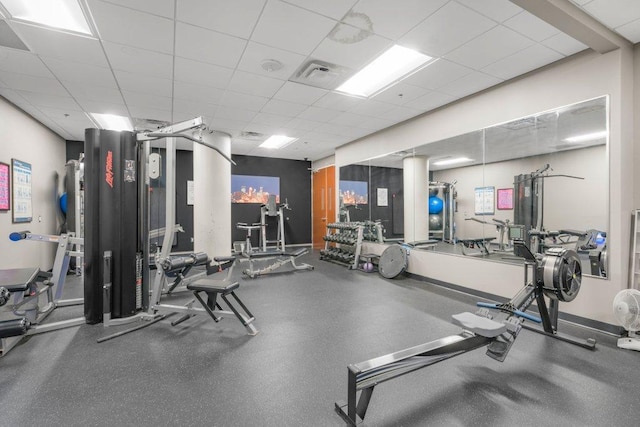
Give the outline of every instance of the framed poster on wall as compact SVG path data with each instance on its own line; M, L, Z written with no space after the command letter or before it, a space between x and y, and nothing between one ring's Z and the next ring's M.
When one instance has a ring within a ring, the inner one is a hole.
M497 210L509 210L513 209L513 196L514 192L513 188L506 188L502 189L497 189Z
M11 205L10 200L11 200L10 185L11 180L10 169L10 165L2 162L0 162L0 211L6 211L10 210Z
M359 181L339 180L339 189L344 205L361 205L368 204L368 183L365 181Z
M478 187L474 189L475 193L475 215L490 215L494 214L495 192L495 187Z
M280 203L280 178L271 176L231 175L231 195L232 203L253 203L266 204L270 195L275 195L276 199L276 203Z
M13 219L13 223L24 223L32 221L32 169L31 164L16 159L12 159L12 191Z

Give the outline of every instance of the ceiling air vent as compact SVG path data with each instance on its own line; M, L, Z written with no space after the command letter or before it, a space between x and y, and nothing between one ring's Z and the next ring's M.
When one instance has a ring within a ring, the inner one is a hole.
M10 27L6 21L0 19L0 46L27 51L30 51L27 47L18 36Z
M346 80L352 74L352 70L345 67L318 60L311 60L300 67L289 80L295 82L311 86L332 90L336 88Z
M244 131L240 133L239 139L254 141L262 141L267 138L264 134L256 132L248 131Z

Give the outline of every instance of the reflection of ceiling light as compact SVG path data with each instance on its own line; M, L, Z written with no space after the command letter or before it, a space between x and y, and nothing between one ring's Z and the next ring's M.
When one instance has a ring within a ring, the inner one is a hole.
M473 159L471 159L464 157L458 157L460 158L455 158L437 161L432 164L436 166L441 166L455 164L473 161Z
M397 45L395 45L389 49L377 58L336 89L337 91L360 96L369 97L393 85L411 73L416 71L427 65L432 58L419 52Z
M92 34L83 12L77 0L1 0L2 3L10 13L12 18L56 28L66 30L87 34Z
M598 131L600 132L595 132L587 134L578 135L567 138L566 137L563 141L571 143L577 143L595 140L601 139L607 137L607 131Z
M263 142L259 147L271 149L279 149L284 147L298 139L296 138L289 137L282 135L273 135Z
M133 127L128 117L121 116L110 114L106 114L90 113L92 117L98 124L102 129L118 131L126 130L129 131L133 131Z
M264 70L268 72L272 72L277 71L283 68L283 64L279 61L274 59L266 59L261 62L261 66Z

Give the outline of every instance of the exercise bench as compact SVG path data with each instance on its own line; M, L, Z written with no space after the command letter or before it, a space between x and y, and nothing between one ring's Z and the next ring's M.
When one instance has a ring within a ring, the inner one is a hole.
M300 264L296 264L296 259L310 251L306 248L301 248L294 251L272 251L245 253L243 260L249 261L249 268L244 270L243 269L243 274L251 278L254 278L271 273L287 264L291 264L294 270L313 270L314 266L304 263ZM274 261L271 263L261 268L257 268L254 263L257 261Z

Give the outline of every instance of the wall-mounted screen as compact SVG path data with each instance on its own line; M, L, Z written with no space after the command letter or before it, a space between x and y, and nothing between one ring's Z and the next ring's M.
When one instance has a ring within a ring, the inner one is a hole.
M265 204L271 194L276 196L276 203L280 202L280 177L264 176L240 175L231 175L231 195L232 203L254 203Z
M368 204L368 183L365 181L355 181L339 180L339 190L343 205L363 205Z
M10 209L10 202L11 198L10 189L10 167L8 164L0 162L0 211L6 211Z

